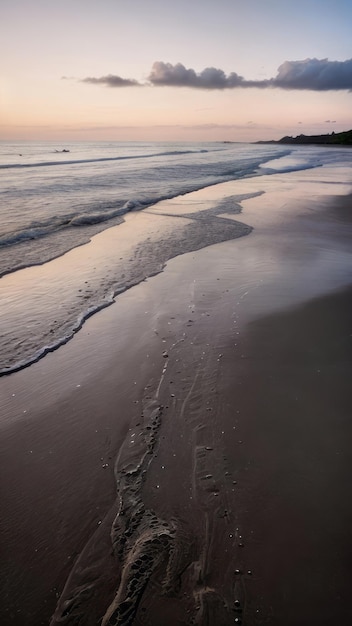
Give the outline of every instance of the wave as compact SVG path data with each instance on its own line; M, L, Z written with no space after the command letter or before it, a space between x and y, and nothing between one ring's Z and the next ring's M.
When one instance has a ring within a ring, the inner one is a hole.
M323 163L315 163L306 163L298 165L289 165L275 166L275 168L268 167L261 167L262 172L266 175L286 173L296 172L319 168L318 167L323 167Z
M62 230L70 228L88 227L110 221L124 215L129 212L142 210L164 200L168 200L173 198L227 181L265 175L272 175L280 172L297 171L320 166L320 164L306 163L287 166L263 167L263 159L252 159L246 165L242 164L210 176L206 180L185 184L174 189L170 189L148 196L137 197L133 199L112 201L97 205L85 206L80 212L64 214L60 216L56 215L42 222L33 222L16 231L13 231L0 235L0 249L28 241L39 239ZM284 150L277 155L278 159L291 153L291 150ZM170 154L180 154L180 152L173 152ZM268 157L264 161L272 159ZM192 152L187 150L186 154Z
M46 355L68 342L82 327L87 319L99 311L111 305L120 294L149 277L154 276L162 271L169 260L181 254L194 251L213 244L234 239L248 235L252 231L251 227L236 220L221 218L214 220L219 214L226 212L236 213L240 211L239 201L254 194L246 194L227 198L214 207L206 210L207 220L194 216L192 222L171 235L152 241L141 242L135 256L129 260L129 264L121 270L121 275L116 269L111 280L99 292L100 286L90 291L89 302L85 299L79 302L75 302L74 308L76 312L64 313L65 322L59 322L55 330L56 336L45 331L36 337L31 345L24 346L17 356L17 348L22 343L17 334L15 350L10 345L9 358L3 353L3 366L0 370L0 377L22 369L38 361ZM143 259L143 268L140 263L141 254ZM83 310L76 311L83 305ZM187 229L187 237L183 234ZM55 331L51 328L50 333Z
M32 356L16 362L14 365L0 369L0 377L23 369L37 362L47 354L56 350L61 346L69 342L73 337L83 326L88 319L96 313L111 305L115 301L115 297L127 289L119 289L119 292L105 299L105 301L90 307L78 316L76 322L72 327L69 333L59 338L51 344L43 346L35 352Z
M66 228L75 227L87 227L103 223L118 217L122 217L127 213L133 211L140 211L163 200L171 199L178 196L210 186L217 184L219 180L205 185L193 186L180 192L170 193L161 195L156 198L148 198L141 200L129 200L121 206L109 209L105 206L101 211L95 210L71 216L54 217L52 220L42 224L31 224L22 230L10 232L0 236L0 249L18 244L27 241L31 241L42 238Z
M210 152L206 149L200 149L198 150L189 150L169 151L150 154L130 155L111 157L103 157L88 159L78 159L47 161L43 161L28 163L19 162L0 165L0 169L28 168L64 165L70 165L116 161L120 161L138 159L147 159L155 157L173 156L177 156L191 154L201 154Z

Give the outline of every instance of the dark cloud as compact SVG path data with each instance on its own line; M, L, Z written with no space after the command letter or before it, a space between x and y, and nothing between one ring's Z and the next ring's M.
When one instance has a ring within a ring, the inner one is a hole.
M98 85L104 85L108 87L117 88L121 87L142 86L139 82L133 79L125 79L119 76L109 74L109 75L96 78L97 77L86 77L79 82L81 82Z
M260 89L277 88L288 90L312 90L317 91L340 90L352 90L352 59L344 61L330 61L326 59L317 59L313 58L300 61L285 61L278 69L276 77L263 80L248 80L234 72L227 75L223 70L213 67L208 67L199 73L191 68L186 68L181 62L174 65L159 61L154 63L148 78L148 82L143 84L133 79L125 79L115 75L110 75L99 77L88 77L81 80L82 82L114 88L142 86L163 86L184 87L208 90L219 90L241 88L256 88Z
M180 63L173 65L169 63L159 62L154 62L152 70L148 78L149 82L156 86L170 86L187 87L212 90L225 89L232 89L238 87L262 86L265 81L247 81L241 76L234 72L226 76L223 70L212 67L205 68L203 71L197 74L194 69L188 69Z
M302 61L286 61L279 67L276 77L266 80L247 80L236 73L226 75L223 70L210 67L199 73L192 69L187 69L180 63L173 65L169 63L155 62L148 78L152 85L189 87L203 89L257 88L261 89L270 88L280 88L290 90L313 90L317 91L338 90L352 90L352 59L340 62L326 59L307 59Z
M271 81L273 86L288 89L324 91L331 90L352 90L352 59L344 61L330 61L327 59L318 59L314 58L300 61L285 61L278 69L278 75Z

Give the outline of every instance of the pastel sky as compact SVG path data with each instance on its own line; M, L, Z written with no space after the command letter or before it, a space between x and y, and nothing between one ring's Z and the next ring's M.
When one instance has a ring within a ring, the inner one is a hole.
M303 133L307 135L352 129L352 0L0 0L0 44L1 72L0 101L0 139L9 140L47 139L52 140L218 140L253 141Z

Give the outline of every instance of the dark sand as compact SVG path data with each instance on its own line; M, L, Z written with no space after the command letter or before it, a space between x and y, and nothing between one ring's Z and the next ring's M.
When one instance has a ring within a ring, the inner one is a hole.
M272 302L291 276L283 271L281 278L273 276L250 295L249 278L258 268L248 271L242 284L235 272L236 254L244 255L252 235L173 260L162 274L123 294L115 305L91 319L73 341L28 369L0 379L5 418L1 430L1 624L30 626L67 624L204 625L349 625L352 621L349 583L352 571L352 508L349 490L352 477L350 399L352 289L341 289L308 299L305 286L302 297L285 298L281 312ZM267 250L269 235L259 244ZM345 198L337 206L351 207Z

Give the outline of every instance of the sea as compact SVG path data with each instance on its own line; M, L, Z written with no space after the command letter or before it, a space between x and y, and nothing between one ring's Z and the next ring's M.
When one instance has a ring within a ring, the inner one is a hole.
M88 244L102 231L122 226L128 213L144 212L144 224L148 224L148 209L163 200L170 199L224 182L278 174L337 164L352 164L352 151L344 148L220 142L201 143L139 142L76 142L72 143L28 142L0 143L0 308L1 338L0 375L5 375L30 365L72 338L88 317L115 301L119 293L161 270L170 256L211 244L232 236L228 233L220 235L203 223L203 233L193 245L171 246L165 258L161 233L158 246L152 246L149 236L143 239L143 234L127 260L119 247L110 251L98 268L96 262L79 264L69 252ZM61 265L55 265L55 260L65 258ZM239 235L251 233L249 228Z

